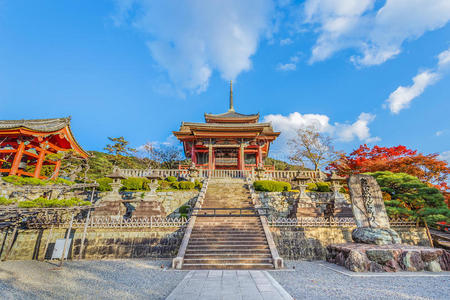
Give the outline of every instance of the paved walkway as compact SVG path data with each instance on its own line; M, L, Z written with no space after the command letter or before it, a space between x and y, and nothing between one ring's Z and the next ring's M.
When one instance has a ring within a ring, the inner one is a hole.
M182 281L172 292L166 300L191 300L200 299L204 300L215 299L223 299L229 300L240 299L251 300L255 299L268 300L294 300L278 283L267 271L228 270L197 270L195 271L190 271Z

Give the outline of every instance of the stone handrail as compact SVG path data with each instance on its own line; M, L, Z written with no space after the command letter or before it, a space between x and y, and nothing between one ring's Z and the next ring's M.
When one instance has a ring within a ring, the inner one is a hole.
M120 169L120 173L126 177L145 177L151 175L156 175L162 177L162 178L170 176L181 177L187 177L190 171L187 169ZM265 170L264 172L266 179L279 180L289 180L299 175L302 175L307 177L314 181L323 179L324 174L320 171L295 171L273 170ZM206 169L198 169L200 178L218 177L233 178L249 178L247 177L255 178L256 170L230 170L212 169L214 170Z
M264 211L261 209L259 209L260 219L268 244L272 257L275 269L279 269L284 267L283 259L280 257L271 233L267 219L264 215ZM248 177L247 182L248 186L251 196L252 202L255 206L255 208L261 208L262 206L258 196L256 194L252 182Z
M172 268L175 269L181 269L183 265L185 255L189 240L196 221L196 216L191 216L191 217L187 226L177 255L172 261ZM203 181L203 186L200 192L195 205L196 210L201 208L205 197L208 184L208 180Z
M353 218L347 218L333 217L329 218L321 217L304 217L302 218L287 218L269 219L268 222L269 226L274 227L352 227L357 226ZM395 219L391 219L389 224L393 227L415 227L417 222L404 220Z

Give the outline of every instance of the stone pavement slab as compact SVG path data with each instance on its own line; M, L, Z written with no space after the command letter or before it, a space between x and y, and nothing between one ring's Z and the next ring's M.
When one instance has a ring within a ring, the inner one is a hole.
M228 300L233 299L244 300L294 300L267 271L228 270L195 270L189 272L185 277L166 299L169 300L184 300L207 299Z

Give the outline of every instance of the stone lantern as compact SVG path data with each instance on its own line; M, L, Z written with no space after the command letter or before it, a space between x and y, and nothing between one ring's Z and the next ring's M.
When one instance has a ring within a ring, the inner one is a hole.
M188 170L189 172L189 177L192 182L199 178L200 171L199 170L196 166L194 162L192 162Z
M293 180L295 186L299 191L300 192L299 196L299 200L302 201L309 201L310 199L306 194L307 182L311 179L299 170L296 176Z
M330 181L332 193L331 202L333 205L333 214L337 217L352 217L351 205L347 200L339 191L343 184L346 180L346 178L338 175L333 171L328 179Z
M109 178L110 178L114 181L110 184L112 188L112 193L119 193L119 191L122 186L121 180L127 178L119 171L118 167L114 168L113 173L105 176Z
M158 185L159 187L158 180L162 178L161 177L153 173L145 177L150 180L149 189L150 187L150 194L155 196Z
M266 169L265 170L264 165L261 161L255 169L256 175L256 180L262 180L266 179L266 177L265 173Z

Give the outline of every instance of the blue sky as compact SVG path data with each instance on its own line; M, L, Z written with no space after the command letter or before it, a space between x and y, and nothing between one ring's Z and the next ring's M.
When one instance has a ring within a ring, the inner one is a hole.
M270 121L283 134L272 148L273 157L286 157L285 143L298 127L313 125L335 138L337 149L350 151L363 143L391 146L401 144L428 153L441 153L443 158L450 158L450 2L446 0L387 0L343 0L273 1L269 0L187 1L113 0L81 1L15 1L0 1L0 119L24 119L72 116L72 129L79 143L87 150L101 150L107 142L107 136L125 136L135 148L147 142L175 142L170 132L177 129L182 121L203 122L203 112L221 113L227 110L229 81L233 79L235 106L240 113L260 113L262 120Z

